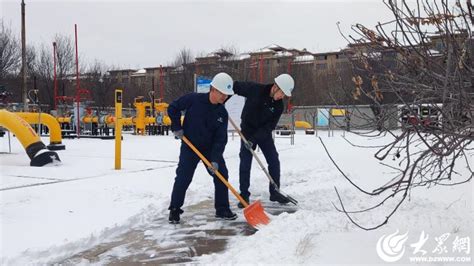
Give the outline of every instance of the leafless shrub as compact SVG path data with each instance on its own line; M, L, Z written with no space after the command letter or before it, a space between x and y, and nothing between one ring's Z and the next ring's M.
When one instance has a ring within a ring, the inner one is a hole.
M345 92L353 99L354 103L370 103L374 116L360 114L366 123L374 126L375 130L368 132L353 132L360 135L376 137L386 134L393 136L392 141L383 145L375 154L375 158L395 172L393 178L386 184L371 191L366 191L346 176L347 180L364 194L382 198L379 202L362 210L348 210L336 189L340 202L340 208L355 225L367 230L375 229L385 224L407 198L411 190L416 187L443 185L447 186L460 184L470 181L473 175L469 153L472 153L473 129L474 94L473 79L473 38L471 28L473 22L471 1L406 1L384 0L385 4L393 14L393 20L377 24L373 30L358 23L352 27L355 36L346 36L352 51L350 55L353 68L352 87ZM375 225L362 225L354 218L359 214L378 208L391 201L396 202L382 221ZM466 165L469 173L467 176L457 172L455 166L462 163ZM396 121L402 126L401 130L389 121ZM389 158L398 161L396 165L388 163Z

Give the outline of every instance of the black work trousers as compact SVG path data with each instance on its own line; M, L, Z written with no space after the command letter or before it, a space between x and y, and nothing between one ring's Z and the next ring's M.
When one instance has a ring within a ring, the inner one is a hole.
M276 149L273 139L270 137L252 144L255 151L257 145L260 147L268 165L268 171L270 175L279 188L280 184L280 166L279 155ZM239 180L240 182L240 192L242 196L249 197L251 193L250 193L249 189L250 185L250 178L252 161L253 157L251 153L245 146L243 141L241 141L240 156ZM270 183L269 187L270 195L272 195L275 193L275 189Z
M171 201L169 209L176 208L180 208L183 206L186 192L192 180L196 168L200 160L200 158L183 142L181 146L178 167L177 166L175 180L171 197ZM217 213L229 209L229 204L228 189L218 177L212 174L215 190L215 207ZM228 178L228 171L226 167L224 159L221 157L218 161L218 170L227 181ZM209 156L210 152L205 150L200 151L206 158L210 158Z

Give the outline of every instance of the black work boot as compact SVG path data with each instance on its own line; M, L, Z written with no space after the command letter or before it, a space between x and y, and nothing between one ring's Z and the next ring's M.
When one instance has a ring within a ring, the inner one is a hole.
M215 217L219 219L230 220L235 220L237 218L237 214L233 213L230 209L225 209L227 210L220 211L216 211L216 213Z
M286 204L290 202L289 199L278 192L275 191L270 197L270 201L275 202L275 201L281 204Z
M250 204L249 200L249 196L245 196L241 194L240 196L248 203L246 204ZM237 206L241 209L245 207L244 206L240 201Z
M180 214L184 213L182 212L184 211L178 208L170 208L169 219L169 223L172 224L179 224L180 222Z

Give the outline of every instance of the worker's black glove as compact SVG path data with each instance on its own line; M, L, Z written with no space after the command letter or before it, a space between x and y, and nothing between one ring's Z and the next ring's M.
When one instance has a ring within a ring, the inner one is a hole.
M212 167L208 167L208 171L212 174L214 175L215 171L218 171L219 167L218 163L216 162L211 162Z
M244 144L245 148L249 150L250 151L254 150L253 149L253 145L254 145L251 141L247 140L247 142L244 142Z
M175 139L182 139L183 135L184 135L184 133L183 129L181 129L179 130L173 131L173 132Z

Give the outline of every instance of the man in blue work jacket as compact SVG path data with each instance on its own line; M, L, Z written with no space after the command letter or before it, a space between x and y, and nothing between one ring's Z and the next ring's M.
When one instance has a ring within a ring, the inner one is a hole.
M240 186L240 195L249 203L250 191L249 193L250 181L250 172L252 160L252 156L250 149L256 150L257 144L262 151L267 162L270 175L279 188L280 185L280 165L279 156L272 137L272 132L275 128L283 111L283 98L290 97L294 87L294 80L289 74L282 74L275 78L273 84L263 84L252 82L234 82L234 90L235 94L245 97L246 99L241 116L241 129L243 134L248 141L248 146L241 140L239 176ZM270 184L270 200L285 204L290 201L285 197L276 191L274 187ZM239 202L238 207L243 209L243 205Z
M226 180L228 177L228 171L223 156L224 149L227 142L227 136L228 114L223 104L229 95L233 95L233 79L227 74L222 72L213 77L210 86L210 93L192 93L182 96L171 103L168 108L168 114L171 120L171 128L176 138L181 139L184 134L190 141L211 163L214 169L218 170ZM180 222L180 215L184 211L180 208L184 205L185 193L192 180L195 170L200 159L186 143L182 142L181 146L178 166L176 170L176 176L171 197L169 222L176 224ZM211 169L207 169L213 177L215 191L215 200L216 218L228 220L234 220L238 216L230 210L229 204L228 189L218 178ZM182 111L185 111L185 119L181 126L181 117Z

